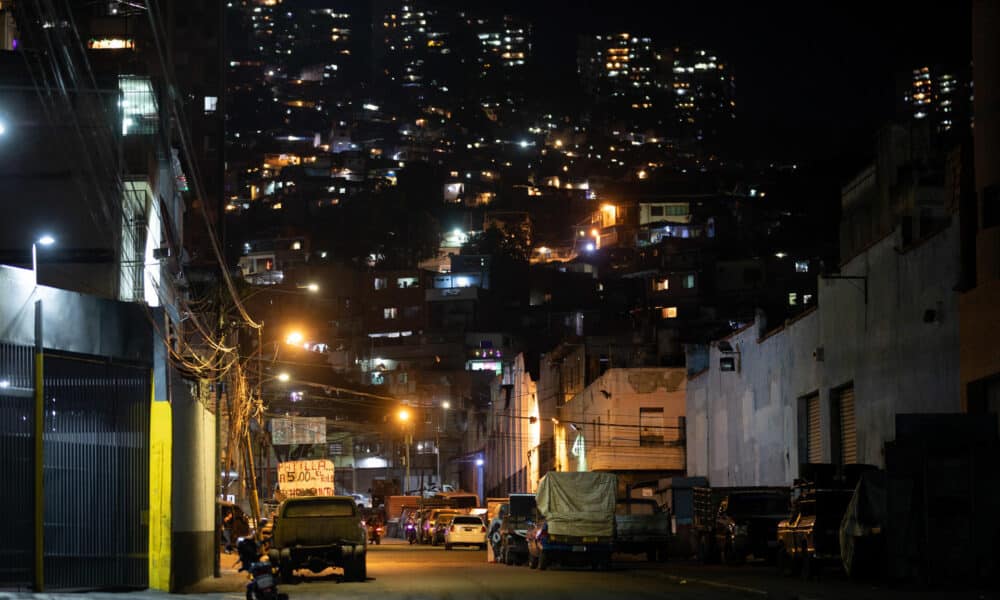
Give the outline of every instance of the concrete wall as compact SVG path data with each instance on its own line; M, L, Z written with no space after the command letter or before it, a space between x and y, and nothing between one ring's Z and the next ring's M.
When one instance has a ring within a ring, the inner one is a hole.
M0 265L0 340L17 344L34 345L34 304L36 300L43 300L43 344L46 349L72 352L138 362L151 363L153 358L153 333L146 307L34 284L34 274L31 270Z
M854 386L859 462L884 465L883 442L894 439L894 416L899 413L959 411L957 295L954 291L959 271L958 217L945 231L904 252L898 230L843 266L841 276L866 276L866 280L820 279L818 308L761 337L760 322L726 338L737 354L738 371L720 372L720 360L724 355L715 344L711 349L708 369L690 377L687 388L688 475L708 477L712 485L787 485L797 476L804 451L802 397L818 392L821 404L824 461L833 461L831 392L846 383ZM926 310L934 310L932 322L924 322ZM816 350L821 348L822 360L813 357Z
M172 403L173 437L172 494L172 591L179 591L202 579L212 576L219 538L215 528L215 470L218 463L215 450L215 417L207 403L213 396L209 385L196 386L192 380L186 379L173 371L170 380Z

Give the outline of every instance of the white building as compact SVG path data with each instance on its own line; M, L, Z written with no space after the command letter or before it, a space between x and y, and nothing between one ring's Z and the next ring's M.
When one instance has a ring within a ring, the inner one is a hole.
M687 387L688 476L707 476L712 486L763 485L790 485L798 475L800 462L864 463L884 466L884 443L895 438L895 416L904 413L947 413L960 411L957 294L955 290L959 275L959 227L956 213L945 230L906 247L900 227L844 263L840 274L820 279L817 308L767 333L761 320L711 347L708 367L689 379Z

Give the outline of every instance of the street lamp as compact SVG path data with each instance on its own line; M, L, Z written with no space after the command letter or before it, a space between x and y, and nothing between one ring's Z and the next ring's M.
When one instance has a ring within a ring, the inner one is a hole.
M45 234L32 243L32 269L34 274L35 286L38 285L37 252L37 246L41 245L45 247L52 246L55 242L55 238L50 235ZM0 129L0 135L4 132ZM0 123L0 127L2 127L2 123Z
M304 338L303 334L298 331L291 331L286 337L286 343L290 345L297 345L301 344Z
M286 372L282 372L277 375L277 379L282 382L288 382L290 379L290 375Z
M397 414L398 420L403 424L404 430L405 462L406 467L403 488L403 494L407 496L407 487L409 483L410 475L410 446L412 443L412 434L409 427L410 417L410 412L406 407L401 407Z
M435 449L437 468L437 480L439 489L443 490L443 483L441 469L441 457L440 446L441 432L446 428L447 420L447 416L446 412L450 407L450 403L447 399L441 402L441 407L443 411L443 417L442 424L437 430L435 444Z

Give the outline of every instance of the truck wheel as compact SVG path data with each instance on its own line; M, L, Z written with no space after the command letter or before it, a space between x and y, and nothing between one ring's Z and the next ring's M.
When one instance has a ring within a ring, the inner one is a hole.
M815 572L815 562L808 552L807 547L804 543L801 549L800 569L801 571L801 576L803 580L809 580Z
M366 580L366 564L365 555L362 554L351 559L344 567L345 580L350 581L358 581L362 582Z
M775 562L777 572L779 576L787 576L791 575L791 569L790 558L783 546L779 546L776 553Z
M544 550L540 550L538 555L537 562L537 566L539 570L546 570L549 565L549 559L546 554Z
M712 562L712 549L710 539L706 534L699 537L698 544L698 552L697 552L699 561L706 565Z

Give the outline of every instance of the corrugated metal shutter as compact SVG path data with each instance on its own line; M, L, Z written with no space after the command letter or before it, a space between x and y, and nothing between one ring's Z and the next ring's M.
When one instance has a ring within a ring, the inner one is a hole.
M820 399L817 393L805 399L807 415L807 457L809 463L822 463L822 429L820 405Z
M841 464L857 464L857 433L855 421L855 407L853 386L841 389L838 394L839 398L837 405L839 413Z

